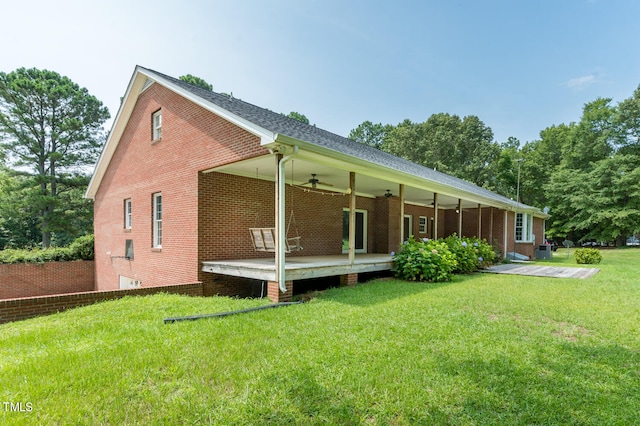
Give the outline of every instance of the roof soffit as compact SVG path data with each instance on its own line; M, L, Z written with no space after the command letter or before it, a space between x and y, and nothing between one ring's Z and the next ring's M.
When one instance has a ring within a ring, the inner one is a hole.
M298 140L284 135L278 135L276 142L287 145L298 145L300 149L296 157L303 158L322 164L344 170L382 179L397 184L402 184L447 196L455 198L460 198L478 204L503 208L509 210L515 210L515 204L503 202L449 186L443 183L427 179L380 165L307 142ZM520 212L531 207L520 204Z

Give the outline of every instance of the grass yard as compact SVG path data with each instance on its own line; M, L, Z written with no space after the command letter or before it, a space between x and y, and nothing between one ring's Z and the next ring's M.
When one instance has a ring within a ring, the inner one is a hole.
M262 305L267 301L161 295L120 299L45 317L0 326L0 424L158 424L448 424L457 425L516 424L638 424L640 414L640 249L604 250L600 273L586 280L481 274L459 277L447 284L418 284L389 279L323 292L308 303L227 317L164 325L164 317L220 312ZM560 248L550 263L577 266Z

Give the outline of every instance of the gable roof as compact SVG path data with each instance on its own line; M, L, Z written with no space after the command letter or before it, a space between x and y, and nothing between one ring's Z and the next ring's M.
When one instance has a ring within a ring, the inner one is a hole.
M531 212L541 217L549 216L534 207L527 206L469 182L401 158L311 125L306 124L278 113L262 108L229 95L214 92L192 85L181 80L137 65L126 92L124 100L114 122L112 130L98 162L86 194L87 198L94 198L100 182L132 110L138 95L150 80L168 88L260 137L262 145L268 145L287 138L287 143L301 143L310 148L337 155L384 169L388 172L411 176L413 181L421 180L454 189L464 194L475 196L503 208Z

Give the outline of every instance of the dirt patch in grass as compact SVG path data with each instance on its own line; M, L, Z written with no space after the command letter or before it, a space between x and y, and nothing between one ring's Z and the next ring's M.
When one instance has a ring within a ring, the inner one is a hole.
M590 334L589 330L584 327L570 323L564 322L557 322L557 330L551 334L555 336L569 341L577 341L578 337L589 336Z

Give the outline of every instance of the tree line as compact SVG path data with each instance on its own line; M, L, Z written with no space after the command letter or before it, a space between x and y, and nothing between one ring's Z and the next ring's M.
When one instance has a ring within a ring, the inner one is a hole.
M350 132L349 137L356 141L466 180L510 198L516 199L518 165L521 165L520 200L524 203L540 207L549 207L548 236L578 240L616 241L621 244L626 237L640 232L640 86L632 96L616 105L608 98L599 98L585 105L579 122L549 126L540 132L540 139L522 144L513 136L502 142L495 141L493 131L475 115L461 117L446 113L434 114L422 123L405 120L396 125L365 121ZM9 73L0 72L0 249L36 246L66 245L76 238L93 232L93 207L91 201L83 198L92 170L107 137L103 125L110 116L106 107L96 98L68 78L52 71L21 68ZM209 91L214 88L202 78L187 74L179 79ZM308 117L293 110L288 116L309 125Z
M624 244L626 237L640 233L640 86L630 97L614 106L611 98L599 98L584 105L580 122L550 126L540 132L540 139L522 144L514 136L501 143L494 140L492 129L474 115L464 117L443 113L434 114L421 124L406 120L396 125L364 122L350 132L349 137L354 140L468 181L515 200L518 187L518 166L520 166L520 202L547 209L552 217L547 222L547 236L553 238L566 238L576 241L591 240Z

